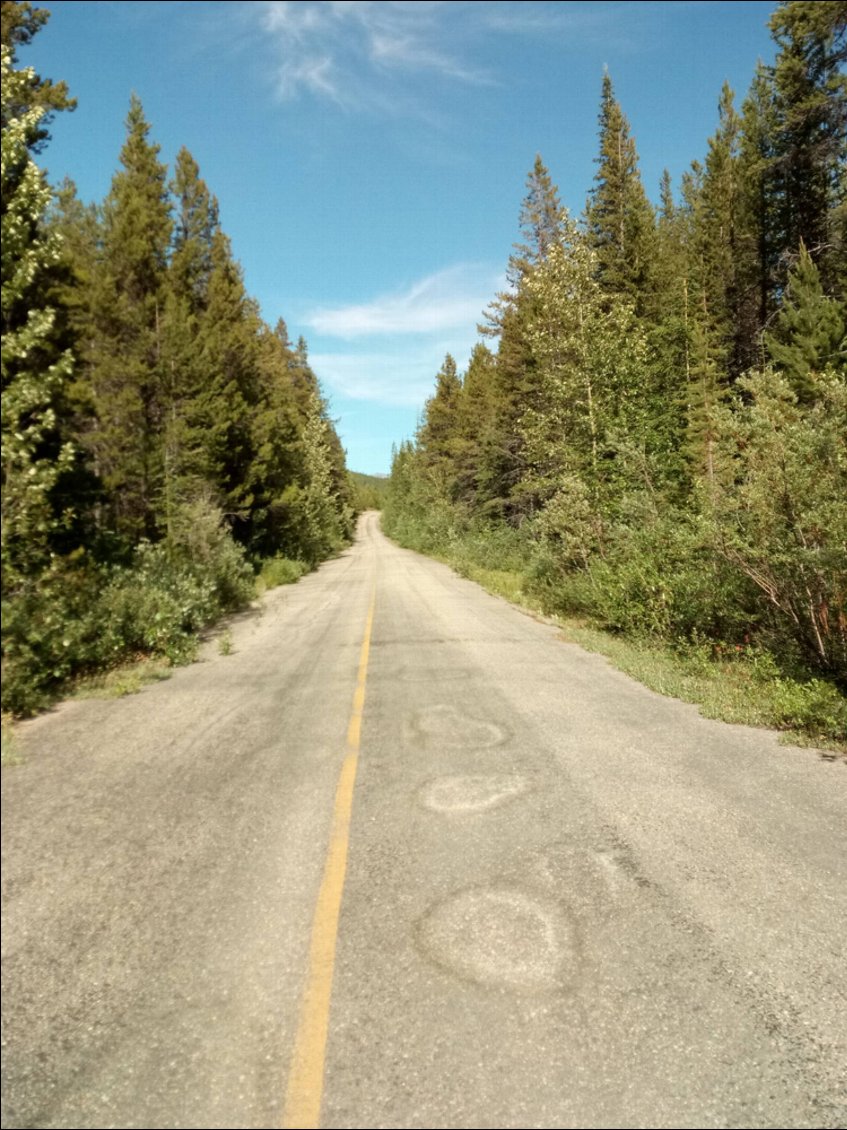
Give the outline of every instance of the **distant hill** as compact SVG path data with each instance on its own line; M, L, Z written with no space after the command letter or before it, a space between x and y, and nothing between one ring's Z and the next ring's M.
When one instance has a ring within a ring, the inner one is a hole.
M389 484L389 477L385 475L370 475L352 471L348 471L349 477L352 483L354 492L354 504L357 511L372 509L381 510Z

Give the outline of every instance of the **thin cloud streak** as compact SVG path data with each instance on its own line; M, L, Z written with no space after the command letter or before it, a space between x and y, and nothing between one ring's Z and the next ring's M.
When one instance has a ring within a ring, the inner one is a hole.
M492 296L504 285L501 274L473 264L458 264L423 278L401 293L379 297L371 302L314 311L304 319L307 325L321 334L344 339L399 334L431 334L475 325Z
M417 346L413 352L395 348L389 351L318 352L310 354L310 363L324 385L333 393L352 400L366 401L392 407L421 408L434 389L435 378L448 351L455 357L460 367L467 363L476 338L469 334L462 338L440 339L423 347Z

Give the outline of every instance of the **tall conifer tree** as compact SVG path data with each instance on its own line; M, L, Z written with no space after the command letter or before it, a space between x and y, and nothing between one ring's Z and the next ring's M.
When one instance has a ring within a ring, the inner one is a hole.
M172 227L165 166L159 161L159 146L148 140L150 130L139 99L133 95L127 120L127 137L120 155L122 170L115 175L103 209L103 248L92 285L93 340L91 350L91 377L99 427L91 439L97 469L109 493L114 529L131 541L143 536L157 536L163 471L164 392L160 364L167 261Z
M844 304L824 294L818 269L805 247L801 244L799 259L789 276L785 300L772 329L766 336L766 347L774 363L785 375L801 403L808 405L816 399L818 379L828 369L838 370L847 378L847 318Z
M524 471L523 444L519 424L522 415L538 398L537 366L527 334L533 300L527 290L526 281L559 242L562 211L557 189L538 154L526 181L526 190L519 216L521 240L515 246L506 272L513 290L498 296L489 312L490 331L499 336L496 365L493 375L494 414L486 454L486 469L481 481L489 511L505 513L513 522L520 522L523 513L514 493Z
M611 79L607 71L603 77L601 107L599 118L600 154L597 159L598 169L587 209L587 224L592 246L597 251L599 276L605 292L626 296L642 313L649 305L653 253L654 214L641 182L636 148L628 122L615 98Z
M847 77L844 68L847 57L847 4L842 0L822 3L811 0L792 0L779 6L769 24L779 49L773 70L777 125L773 159L779 176L780 194L777 202L782 248L787 262L793 262L801 240L821 270L825 289L830 292L837 286L842 296L847 288L847 249L845 245L847 198L844 170L847 159Z

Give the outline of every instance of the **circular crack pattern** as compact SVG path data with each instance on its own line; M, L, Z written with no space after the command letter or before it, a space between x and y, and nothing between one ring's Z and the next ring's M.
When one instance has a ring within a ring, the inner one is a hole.
M430 782L420 790L419 799L424 807L433 811L446 814L465 814L486 811L503 804L525 793L529 786L525 778L519 776L499 775L456 775L442 777Z
M576 975L577 957L573 925L558 905L514 889L477 888L459 892L435 907L419 924L418 938L421 949L434 962L464 978L485 986L501 987L524 992L542 992L562 987Z

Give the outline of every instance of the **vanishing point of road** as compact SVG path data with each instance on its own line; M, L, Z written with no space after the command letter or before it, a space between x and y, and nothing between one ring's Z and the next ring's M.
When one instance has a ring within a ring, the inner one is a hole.
M367 513L352 549L232 623L232 655L207 644L203 660L125 700L73 701L19 728L19 761L4 768L3 1123L4 1127L834 1127L847 1123L847 776L844 763L778 744L774 734L702 719L694 707L658 696L442 565L391 545Z

